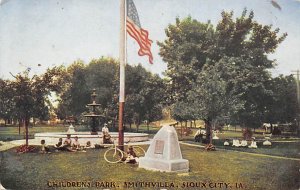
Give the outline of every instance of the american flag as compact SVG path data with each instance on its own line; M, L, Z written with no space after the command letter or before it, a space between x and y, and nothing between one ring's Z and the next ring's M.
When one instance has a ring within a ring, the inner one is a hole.
M143 29L141 26L139 19L139 18L136 7L135 6L133 0L127 0L127 10L126 25L126 29L129 35L136 40L140 47L140 48L137 55L142 56L146 55L149 56L149 61L152 65L153 61L153 57L151 51L151 45L152 41L148 38L148 31Z

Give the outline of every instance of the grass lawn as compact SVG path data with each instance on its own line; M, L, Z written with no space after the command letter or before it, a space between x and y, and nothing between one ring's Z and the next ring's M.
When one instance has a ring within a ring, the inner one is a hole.
M18 127L10 126L6 126L8 127L0 127L0 141L7 141L14 140L25 139L25 129L26 128L22 127L19 135ZM29 127L28 133L29 131L29 138L34 138L34 134L40 132L60 132L67 131L67 127L59 126L38 126L34 127Z
M105 189L105 187L95 187L96 182L111 182L120 187L110 189L125 189L124 182L163 182L174 183L175 187L165 189L200 189L200 187L196 188L183 188L182 185L187 184L191 185L201 181L202 189L226 189L224 185L220 188L220 183L227 183L229 189L247 189L252 190L257 189L288 190L299 189L300 169L299 161L287 160L274 158L260 157L239 152L225 151L219 151L207 152L199 148L182 145L181 149L184 158L189 160L190 164L190 172L181 174L149 171L139 168L135 165L119 163L120 164L109 164L103 159L104 149L90 149L86 153L80 152L57 152L50 154L29 153L23 154L17 154L14 149L3 152L0 152L0 179L3 186L9 189L19 190L46 189L54 189L47 186L47 182L60 181L90 181L93 187L89 188L58 188L61 189ZM152 187L144 188L138 187L129 189L163 189L165 188ZM243 186L243 188L236 188L236 183ZM204 183L207 188L203 187Z

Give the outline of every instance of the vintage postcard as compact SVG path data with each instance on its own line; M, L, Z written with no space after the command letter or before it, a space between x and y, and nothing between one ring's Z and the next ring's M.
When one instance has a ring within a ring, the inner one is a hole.
M174 189L193 190L300 190L300 26L299 22L300 0L25 0L0 0L0 190L96 189L103 190L143 189L170 190Z

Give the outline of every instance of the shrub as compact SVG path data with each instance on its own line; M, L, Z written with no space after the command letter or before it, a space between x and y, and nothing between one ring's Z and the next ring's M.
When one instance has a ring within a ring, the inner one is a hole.
M36 149L35 148L34 146L27 145L29 146L25 145L20 145L22 146L19 146L16 150L17 153L21 153L32 152Z

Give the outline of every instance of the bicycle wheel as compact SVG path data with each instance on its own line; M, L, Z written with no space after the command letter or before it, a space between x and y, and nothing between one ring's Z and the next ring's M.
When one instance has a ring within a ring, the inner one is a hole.
M136 153L137 157L141 157L145 156L145 151L142 147L138 146L133 146L134 152Z
M107 150L104 155L104 158L107 162L112 163L117 163L121 161L123 157L123 152L121 150L113 148L111 148Z

